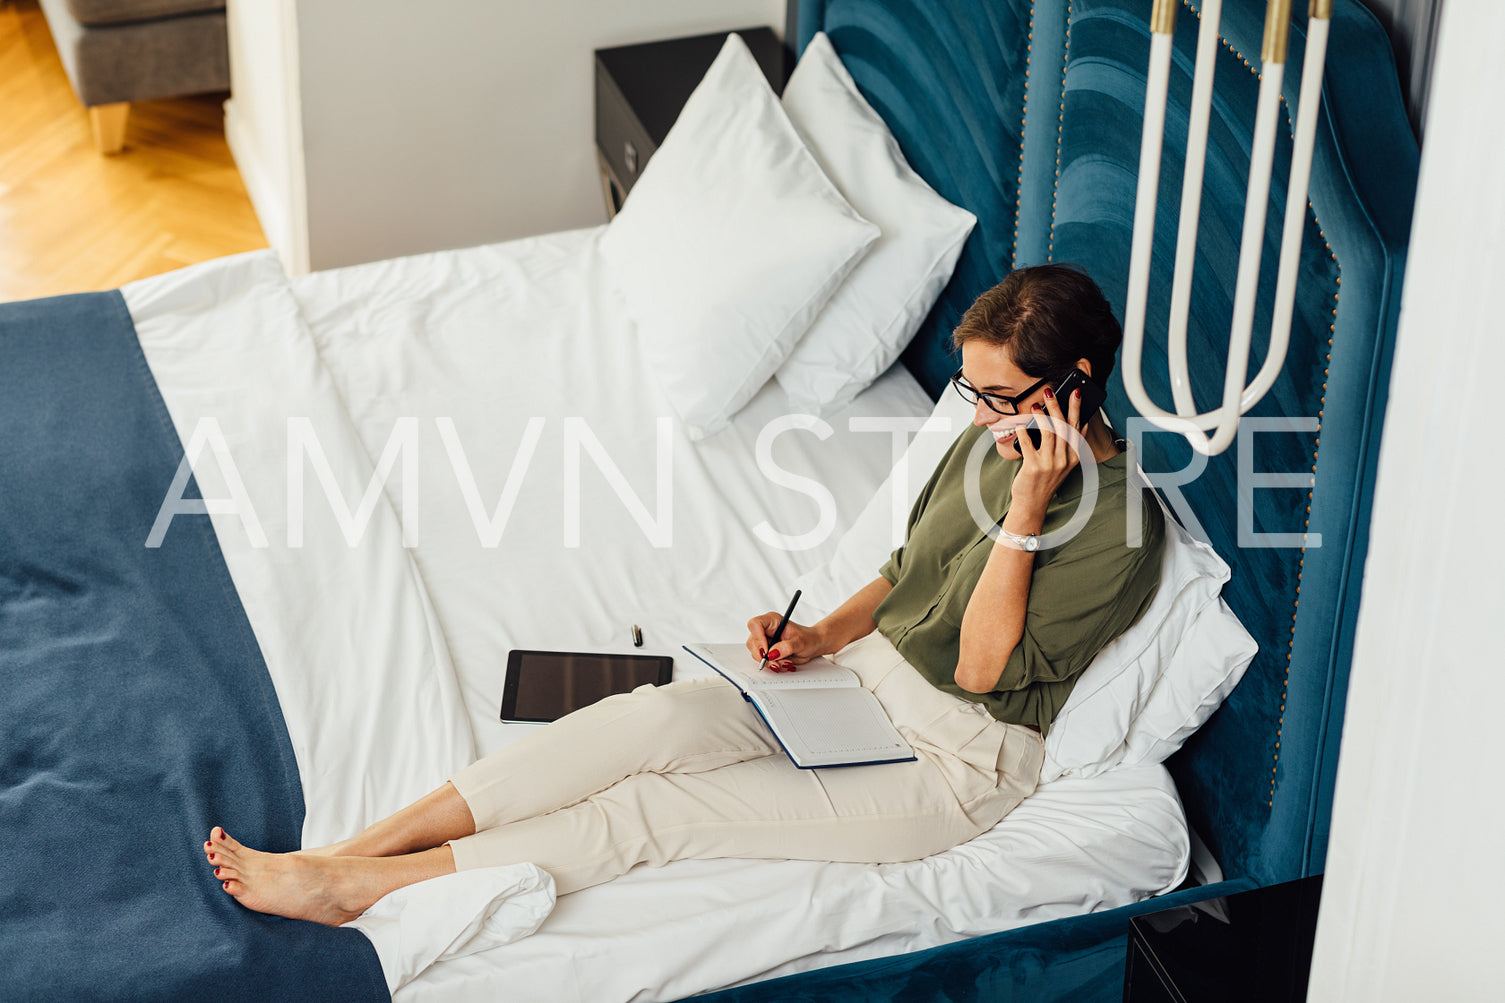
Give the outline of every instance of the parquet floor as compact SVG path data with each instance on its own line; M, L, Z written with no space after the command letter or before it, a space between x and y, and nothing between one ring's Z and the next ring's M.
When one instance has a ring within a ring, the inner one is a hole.
M123 153L104 157L95 150L87 112L72 92L37 0L0 0L0 302L75 292L100 290L211 258L268 246L224 139L222 105L228 93L136 103L131 108Z

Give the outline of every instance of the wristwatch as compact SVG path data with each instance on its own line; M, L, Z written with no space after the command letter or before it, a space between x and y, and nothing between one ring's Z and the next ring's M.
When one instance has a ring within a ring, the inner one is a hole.
M1017 548L1026 552L1032 553L1037 552L1040 546L1040 538L1035 535L1023 535L1012 533L999 524L998 529L1000 534Z

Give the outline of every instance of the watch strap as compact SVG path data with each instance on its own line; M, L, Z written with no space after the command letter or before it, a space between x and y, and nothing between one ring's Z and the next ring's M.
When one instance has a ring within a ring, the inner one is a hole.
M1007 540L1020 550L1031 553L1038 551L1040 542L1039 537L1033 534L1016 534L1004 528L1000 523L997 527L1001 536Z

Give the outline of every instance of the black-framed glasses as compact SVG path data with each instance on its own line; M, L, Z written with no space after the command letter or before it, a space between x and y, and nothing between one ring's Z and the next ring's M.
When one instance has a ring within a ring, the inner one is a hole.
M1018 415L1018 405L1051 381L1048 377L1040 380L1018 395L1013 396L984 392L973 387L964 379L962 369L958 369L956 373L950 378L950 382L964 400L973 405L980 399L993 411L1001 415Z

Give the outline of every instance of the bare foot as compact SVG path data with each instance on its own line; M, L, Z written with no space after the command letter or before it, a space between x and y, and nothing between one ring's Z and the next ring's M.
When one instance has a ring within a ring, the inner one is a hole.
M298 852L278 854L252 850L232 838L222 828L216 827L205 845L206 856L224 890L248 908L261 912L337 926L357 917L388 890L376 883L360 858L337 859L324 854Z
M312 856L333 857L357 855L348 851L347 846L351 841L345 840L327 846L303 849L298 852L304 855Z
M296 852L304 855L325 857L359 855L350 851L346 847L351 841L345 840L328 846L302 849ZM214 856L214 850L212 842L206 841L203 845L206 855L212 863L217 862Z

